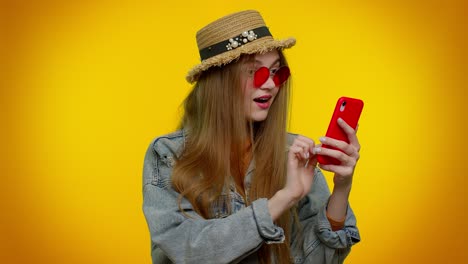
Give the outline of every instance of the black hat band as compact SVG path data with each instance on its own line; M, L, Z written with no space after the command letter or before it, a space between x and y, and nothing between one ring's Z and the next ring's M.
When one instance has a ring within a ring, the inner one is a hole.
M223 41L205 48L199 51L200 57L202 61L209 58L220 54L240 47L259 38L267 36L272 36L269 30L265 25L261 27L257 28L251 30L245 31L238 36L225 41Z

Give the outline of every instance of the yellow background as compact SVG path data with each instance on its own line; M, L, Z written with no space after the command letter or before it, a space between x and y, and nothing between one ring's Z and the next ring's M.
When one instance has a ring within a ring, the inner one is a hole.
M191 87L184 80L186 72L198 62L195 32L209 22L225 14L249 8L260 10L275 38L297 37L297 45L286 53L292 70L294 84L290 130L317 139L325 133L336 99L343 95L360 98L365 101L359 132L362 150L350 199L358 220L362 241L354 247L346 263L464 263L468 257L466 219L467 149L466 86L466 1L345 1L341 2L317 1L186 1L46 1L3 1L1 41L1 125L0 263L150 263L150 239L141 208L141 175L144 152L153 137L175 130L180 114L180 104Z

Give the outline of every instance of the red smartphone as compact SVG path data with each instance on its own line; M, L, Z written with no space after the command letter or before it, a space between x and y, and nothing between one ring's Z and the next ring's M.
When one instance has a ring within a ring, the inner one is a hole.
M338 124L337 120L341 117L344 121L354 129L356 129L364 104L362 100L358 99L345 97L342 97L338 99L330 122L325 136L332 138L343 141L349 143L348 137L342 128ZM340 161L332 157L322 155L318 155L317 159L319 163L325 165L330 164L339 165ZM323 148L338 149L328 145L324 144L322 146Z

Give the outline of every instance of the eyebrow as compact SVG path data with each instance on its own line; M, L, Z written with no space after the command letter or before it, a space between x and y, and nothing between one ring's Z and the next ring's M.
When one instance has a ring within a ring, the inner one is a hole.
M279 63L280 63L280 58L279 58L273 62L269 67L271 67L276 64ZM255 64L258 64L256 63L261 64L264 62L257 60L255 60Z

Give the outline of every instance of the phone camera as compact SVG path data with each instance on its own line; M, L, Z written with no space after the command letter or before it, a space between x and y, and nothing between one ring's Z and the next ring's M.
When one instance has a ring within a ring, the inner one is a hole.
M340 110L342 112L345 110L346 102L347 101L343 101L341 105Z

